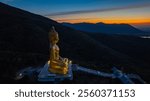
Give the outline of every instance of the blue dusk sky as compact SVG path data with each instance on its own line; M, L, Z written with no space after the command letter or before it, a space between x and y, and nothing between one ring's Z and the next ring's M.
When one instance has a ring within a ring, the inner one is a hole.
M149 26L150 24L150 0L0 0L0 2L2 2L9 5L34 13L39 14L57 21L60 22L68 22L72 23L85 22L98 23L96 22L113 23L128 23L133 25L142 26Z

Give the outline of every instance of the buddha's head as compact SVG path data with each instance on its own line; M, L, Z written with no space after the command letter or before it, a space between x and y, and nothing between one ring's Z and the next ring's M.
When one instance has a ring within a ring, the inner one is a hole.
M49 33L49 39L51 44L56 44L59 40L58 31L57 33L54 27L52 27Z

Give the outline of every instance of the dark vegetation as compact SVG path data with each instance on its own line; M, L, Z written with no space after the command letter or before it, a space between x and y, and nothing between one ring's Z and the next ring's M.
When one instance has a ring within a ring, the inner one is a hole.
M16 8L0 3L0 79L1 77L0 83L37 83L27 78L23 81L15 81L14 79L17 71L23 68L31 66L37 67L45 64L49 57L49 48L48 33L51 27L54 26L58 32L60 37L59 45L61 50L60 49L60 53L62 57L66 57L70 59L75 63L85 67L108 72L111 72L111 66L115 66L127 73L135 73L140 75L143 79L149 83L150 70L149 65L150 67L149 59L150 61L150 47L147 45L150 45L150 39L142 39L138 37L134 36L111 35L101 34L96 34L81 32L71 28L65 26L47 18ZM76 73L73 81L68 83L120 83L119 81L113 80L106 78L101 78L86 74L80 73ZM67 83L67 81L63 83Z

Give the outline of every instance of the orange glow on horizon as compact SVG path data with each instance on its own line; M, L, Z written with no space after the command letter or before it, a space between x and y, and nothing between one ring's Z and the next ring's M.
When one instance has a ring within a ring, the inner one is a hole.
M84 19L55 19L56 21L61 22L76 23L86 22L89 23L95 23L102 22L108 24L113 24L114 23L119 24L124 23L128 24L141 25L150 25L150 19L123 19L117 20L113 19L113 20L104 19L100 19L96 18L97 19L92 18L94 19L90 18L86 18Z

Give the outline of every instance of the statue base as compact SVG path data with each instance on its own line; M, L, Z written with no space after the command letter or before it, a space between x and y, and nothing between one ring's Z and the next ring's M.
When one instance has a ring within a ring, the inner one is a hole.
M54 74L66 75L68 71L68 68L49 68L49 72L56 73Z
M54 73L54 71L51 72L47 69L51 69L51 70L53 69L49 68L49 64L47 63L46 63L41 71L38 76L38 81L41 82L51 82L56 83L60 81L62 81L66 79L68 80L72 80L73 78L72 68L71 64L69 64L67 70L68 68L68 70L67 74L62 75L64 74L60 74Z

